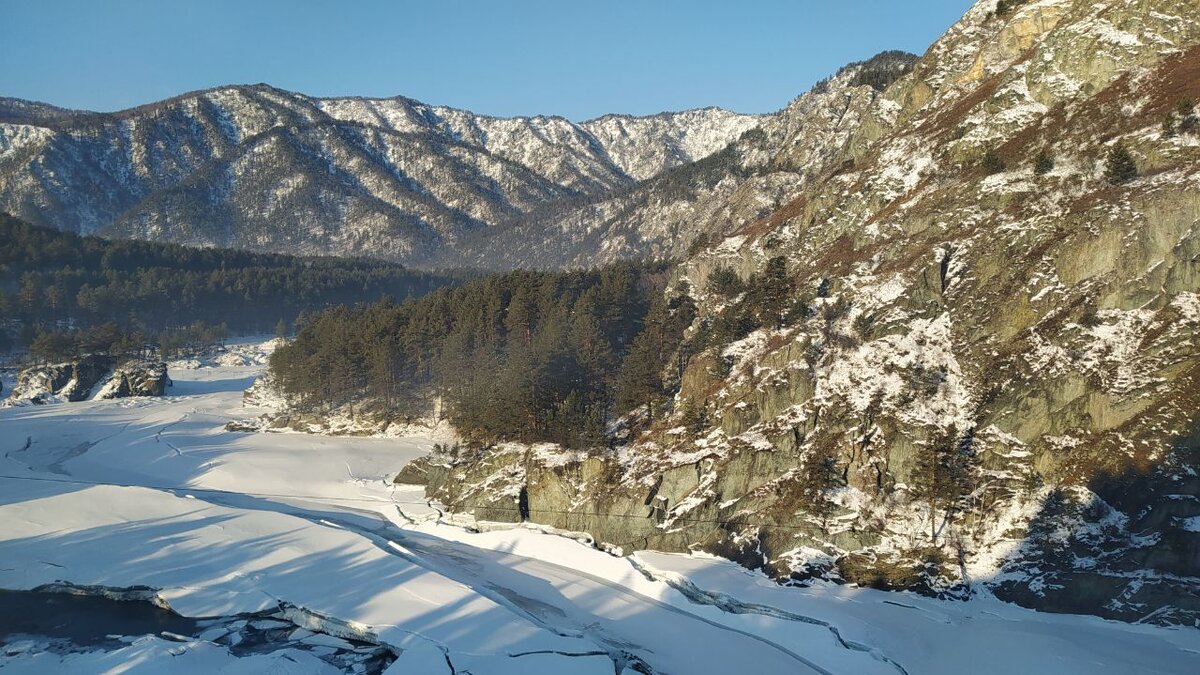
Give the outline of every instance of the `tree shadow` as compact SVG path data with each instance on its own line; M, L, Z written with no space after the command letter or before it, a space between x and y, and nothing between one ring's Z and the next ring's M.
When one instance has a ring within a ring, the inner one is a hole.
M458 593L457 597L422 598L416 589L434 587L429 571L398 556L363 556L361 549L339 549L339 541L297 541L303 523L294 522L295 527L252 536L230 536L224 533L253 527L246 514L218 509L196 500L191 509L176 514L0 541L0 561L39 561L30 569L1 571L0 584L30 587L58 581L120 588L140 584L166 590L166 599L179 613L193 617L211 617L272 609L282 602L313 608L331 617L376 616L382 593L403 596L409 606L406 625L379 638L399 648L415 639L413 632L436 634L441 639L484 645L494 640L497 627L513 621L503 607L469 606L476 601L472 594ZM479 620L457 621L464 609ZM301 555L294 554L299 545L312 546ZM383 634L393 627L375 626Z
M997 597L1029 608L1056 613L1090 614L1120 621L1166 625L1200 626L1200 474L1200 425L1191 434L1178 437L1158 462L1124 458L1086 480L1086 491L1063 487L1050 490L1030 524L1018 555L989 582Z

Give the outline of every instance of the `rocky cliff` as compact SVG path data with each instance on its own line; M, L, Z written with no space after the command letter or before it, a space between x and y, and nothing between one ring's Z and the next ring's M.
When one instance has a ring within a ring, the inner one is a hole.
M131 361L122 364L114 369L106 381L93 397L99 400L132 397L152 397L165 395L167 388L173 384L167 372L167 367L165 363L141 361Z
M109 399L139 396L163 396L171 383L165 363L138 360L122 361L110 356L96 354L85 356L70 362L29 367L21 371L9 395L2 403L6 406Z
M791 172L778 186L783 205L761 214L729 195L721 211L739 225L693 252L678 268L667 294L692 296L700 311L676 363L674 405L651 419L636 412L623 420L627 441L611 449L581 455L514 446L433 457L410 475L428 475L429 493L455 509L498 520L530 520L588 533L612 547L709 550L798 583L812 576L954 596L981 591L1044 610L1094 613L1122 620L1193 624L1200 616L1200 233L1200 139L1194 101L1200 97L1200 15L1188 0L1040 0L998 4L981 0L899 79L881 91L837 81L799 101L812 142L768 146L759 162ZM742 290L745 281L764 275L776 280L783 297L765 299ZM685 207L679 221L708 216Z

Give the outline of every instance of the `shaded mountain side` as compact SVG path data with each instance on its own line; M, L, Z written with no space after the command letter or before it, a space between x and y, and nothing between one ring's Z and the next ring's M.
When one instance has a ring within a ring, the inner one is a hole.
M226 326L234 332L258 334L275 332L281 322L286 330L302 314L316 312L335 305L375 302L384 295L400 300L463 282L465 274L417 271L379 260L305 257L136 241L117 241L34 226L0 212L0 352L15 346L28 347L38 332L112 324L124 329L153 333L178 330L198 322Z

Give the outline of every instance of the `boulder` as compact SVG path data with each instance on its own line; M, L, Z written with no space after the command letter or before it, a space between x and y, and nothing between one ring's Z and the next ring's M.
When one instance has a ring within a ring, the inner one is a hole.
M97 395L96 399L110 399L128 397L161 396L165 394L167 388L173 384L168 375L166 363L135 361L126 363L115 369L103 388Z

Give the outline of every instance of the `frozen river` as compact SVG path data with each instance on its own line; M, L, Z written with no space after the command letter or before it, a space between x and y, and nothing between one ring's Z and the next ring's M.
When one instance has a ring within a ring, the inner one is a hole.
M955 603L846 587L782 588L722 560L645 552L618 559L567 538L520 527L477 533L440 521L418 487L392 486L386 478L433 445L425 438L339 438L290 433L226 432L225 423L261 412L243 407L241 393L261 371L261 364L173 369L170 397L0 409L0 589L25 590L56 583L123 589L139 586L183 617L236 621L238 616L272 616L271 649L237 649L247 632L130 627L115 615L106 639L75 639L70 650L36 637L6 635L0 665L6 672L98 672L122 663L133 672L363 672L362 667L386 667L388 673L671 673L686 675L751 670L768 673L936 673L940 672L1191 673L1200 661L1200 630L1127 625L1088 617L1044 615L990 600ZM391 652L386 662L334 658L378 645ZM248 361L260 360L248 344Z

